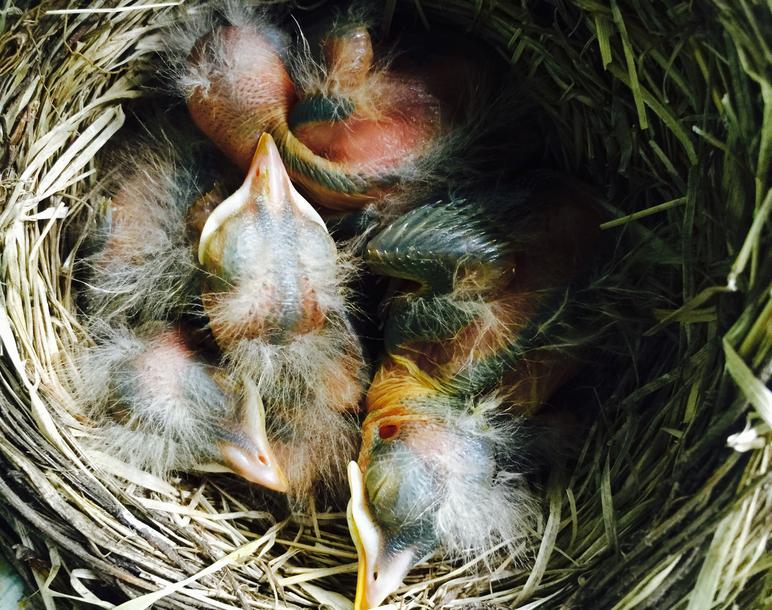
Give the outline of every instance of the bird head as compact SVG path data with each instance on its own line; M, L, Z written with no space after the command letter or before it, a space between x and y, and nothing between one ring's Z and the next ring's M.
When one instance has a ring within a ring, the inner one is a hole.
M268 23L260 22L255 24L223 25L198 40L188 56L181 84L186 94L187 105L194 123L237 165L244 171L249 167L259 138L263 131L275 132L277 126L286 121L287 110L296 98L295 87L284 63L285 35Z
M397 589L411 568L439 549L452 555L468 558L487 551L502 541L513 546L521 544L534 519L534 503L513 459L502 458L517 437L517 422L494 416L497 400L466 401L446 394L439 388L425 385L419 387L378 374L368 395L369 414L364 423L362 446L358 463L351 462L348 472L351 497L348 509L349 528L358 552L358 575L355 610L364 610L376 606Z
M185 329L152 323L136 329L116 328L106 330L99 344L89 349L80 360L80 397L103 422L100 438L104 449L134 465L164 476L169 470L190 470L202 464L215 462L248 480L277 491L286 491L286 480L267 438L264 411L254 384L248 381L241 393L222 370L205 362L191 346Z
M338 305L340 298L337 288L337 249L320 216L293 187L272 137L264 132L259 141L247 176L241 187L212 211L202 229L198 249L199 262L208 274L203 302L215 337L222 348L237 339L260 337L279 343L321 327L325 322L328 309Z

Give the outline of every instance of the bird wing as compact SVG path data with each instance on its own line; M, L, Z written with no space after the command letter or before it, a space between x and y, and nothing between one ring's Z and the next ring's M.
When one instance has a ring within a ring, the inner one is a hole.
M365 258L374 272L415 283L418 287L391 302L386 323L386 346L391 354L400 353L418 361L421 367L440 377L450 393L466 396L479 394L506 383L513 370L525 371L532 360L535 375L544 371L545 350L561 352L556 360L565 360L579 338L572 335L575 304L571 296L576 287L584 283L587 264L597 246L597 217L592 200L583 188L552 172L536 172L509 186L504 196L489 192L422 206L397 219L369 242Z
M507 231L514 223L512 218L522 211L528 198L528 190L523 189L504 199L490 200L469 197L428 204L415 209L400 217L378 234L367 246L366 261L377 274L414 281L421 286L416 294L425 295L447 294L453 290L457 279L466 272L486 270L490 272L501 272L510 260L517 239Z

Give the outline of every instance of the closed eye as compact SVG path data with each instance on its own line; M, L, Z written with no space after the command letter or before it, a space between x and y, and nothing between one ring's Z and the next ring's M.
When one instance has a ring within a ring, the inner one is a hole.
M396 424L385 424L378 427L378 432L380 439L385 440L389 440L394 438L398 435L399 431L399 426Z

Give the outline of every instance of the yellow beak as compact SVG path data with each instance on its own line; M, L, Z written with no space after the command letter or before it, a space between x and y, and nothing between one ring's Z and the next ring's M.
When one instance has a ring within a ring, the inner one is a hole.
M206 266L210 262L217 262L224 248L228 245L228 239L223 230L228 221L255 214L258 206L264 208L268 213L278 217L288 209L296 216L303 216L317 223L326 230L325 224L319 214L299 193L294 187L286 170L277 147L270 134L264 132L259 139L246 179L236 192L217 206L208 217L201 232L198 251L199 264Z
M367 610L378 606L401 585L402 581L415 562L416 557L415 552L409 549L388 553L385 548L384 539L370 513L365 495L364 476L357 463L352 461L347 469L351 495L347 510L347 518L350 532L358 554L357 585L354 603L354 610Z

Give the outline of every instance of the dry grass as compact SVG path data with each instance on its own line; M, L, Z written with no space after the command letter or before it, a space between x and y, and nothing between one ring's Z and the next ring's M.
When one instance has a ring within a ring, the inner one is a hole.
M606 189L612 220L603 227L619 239L617 266L627 279L618 291L638 303L648 316L645 328L619 329L628 351L599 364L598 417L580 441L578 457L554 471L545 489L545 528L526 567L505 560L490 573L436 559L413 572L400 592L404 607L601 608L761 608L770 598L768 541L772 528L770 482L772 395L766 385L771 372L772 320L768 223L772 124L768 6L761 0L706 0L691 2L564 0L537 3L418 0L399 4L386 0L384 27L396 6L433 25L450 20L491 43L510 62L543 112L552 162ZM286 518L256 491L229 478L193 476L169 483L126 468L105 455L83 453L78 441L86 432L53 367L86 338L77 321L73 270L84 227L104 203L95 155L113 143L132 101L144 96L164 27L179 16L178 2L108 2L42 2L23 12L0 2L0 236L3 252L0 264L0 502L3 507L0 545L39 591L30 601L48 608L76 605L104 607L146 594L120 608L201 608L350 607L356 560L342 513Z

